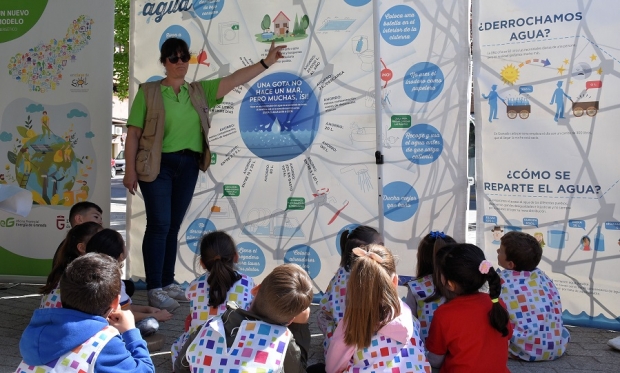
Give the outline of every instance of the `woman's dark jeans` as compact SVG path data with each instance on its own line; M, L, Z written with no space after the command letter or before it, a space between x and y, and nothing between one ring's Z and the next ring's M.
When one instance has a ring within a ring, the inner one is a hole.
M178 235L181 224L192 199L199 171L198 164L198 153L185 150L173 153L162 153L160 171L158 177L152 182L138 181L144 199L147 224L142 246L147 286L148 290L167 286L173 283L178 244Z

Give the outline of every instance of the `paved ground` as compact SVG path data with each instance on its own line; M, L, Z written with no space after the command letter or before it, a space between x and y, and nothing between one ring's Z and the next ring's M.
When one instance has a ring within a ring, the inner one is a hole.
M620 335L620 333L596 329L570 327L571 339L565 356L553 362L529 363L509 360L508 365L512 373L527 373L531 372L548 373L601 372L620 372L620 352L612 349L606 345L607 340ZM7 284L0 284L0 315L0 373L14 372L21 359L18 346L21 333L27 325L33 312L39 305L40 297L37 293L38 285L24 284L15 285ZM172 320L161 324L160 333L166 337L165 347L159 351L152 351L151 355L158 372L171 372L171 366L169 350L171 344L183 329L183 322L190 309L186 305L176 311ZM314 316L319 306L312 305L313 315L311 319L312 343L310 358L310 364L323 361L322 350L322 336L316 326ZM146 291L137 291L132 300L139 304L146 304Z
M529 363L511 360L507 363L512 373L565 373L588 372L620 372L620 351L613 350L605 344L609 339L620 336L620 333L590 328L570 327L571 337L565 356L553 362ZM24 284L0 284L0 345L0 373L14 372L21 359L18 346L21 335L28 323L33 311L39 306L40 296L36 293L40 285ZM171 372L171 366L169 349L172 342L182 332L184 320L189 311L187 304L176 311L172 320L161 324L160 332L167 340L161 351L152 351L151 355L158 372ZM111 209L111 227L125 234L125 198L120 175L113 179ZM311 319L312 344L309 359L311 364L323 361L322 346L322 336L315 323L315 315L319 306L313 305ZM137 290L133 297L133 301L138 304L146 304L146 291ZM469 233L467 242L475 242L475 237Z

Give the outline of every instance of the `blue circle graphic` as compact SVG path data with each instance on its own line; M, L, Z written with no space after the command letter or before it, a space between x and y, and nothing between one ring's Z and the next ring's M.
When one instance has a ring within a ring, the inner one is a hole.
M370 3L371 0L344 0L347 4L352 6L359 7L367 4Z
M383 202L384 216L388 219L397 222L402 222L412 218L417 211L419 201L417 191L410 185L401 181L396 181L386 185L383 190Z
M199 243L202 237L206 234L217 230L213 222L208 219L204 218L200 218L195 220L191 223L187 229L185 234L186 238L186 242L190 250L191 250L196 254L200 254Z
M242 242L237 245L237 251L239 255L239 259L237 265L238 269L245 274L252 277L259 276L264 272L266 265L265 255L260 247L254 243L250 242Z
M225 0L193 0L193 7L194 11L198 17L205 20L209 20L217 16L222 11L224 4Z
M435 64L428 62L421 62L412 66L407 72L403 81L404 90L408 97L417 102L428 102L434 99L442 92L444 85L444 76L442 70Z
M249 150L256 156L269 161L280 162L289 160L303 153L313 142L320 124L320 110L317 99L309 84L298 76L290 73L278 72L261 78L249 89L241 104L239 115L239 123L242 139Z
M188 47L191 47L191 38L189 32L183 27L179 25L170 26L163 32L159 42L159 49L161 50L162 45L167 39L172 38L176 38L184 40L187 43Z
M159 81L165 78L162 76L155 75L153 76L152 76L145 81L148 82Z
M438 159L442 152L444 142L441 133L434 127L428 124L418 124L408 129L402 141L402 149L405 157L415 164L422 165L426 165L431 163Z
M398 5L391 8L384 13L380 21L379 30L383 39L388 43L395 46L404 46L410 43L417 38L420 28L420 19L416 11L410 7L405 5Z
M342 255L342 248L340 244L340 238L342 234L345 230L350 232L359 226L361 224L349 224L345 226L338 232L338 233L336 237L336 247L339 254L340 255Z
M305 245L295 245L286 252L284 258L284 263L292 263L300 265L308 274L313 280L320 273L321 267L321 262L319 257L316 251L309 246Z

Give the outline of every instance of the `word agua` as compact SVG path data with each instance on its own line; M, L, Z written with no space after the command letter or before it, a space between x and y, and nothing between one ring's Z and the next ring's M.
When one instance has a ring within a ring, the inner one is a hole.
M172 14L177 12L188 11L192 9L192 3L188 0L173 0L166 2L167 1L162 1L158 3L153 3L147 2L144 6L142 12L142 16L156 16L154 19L156 23L159 23L166 14Z

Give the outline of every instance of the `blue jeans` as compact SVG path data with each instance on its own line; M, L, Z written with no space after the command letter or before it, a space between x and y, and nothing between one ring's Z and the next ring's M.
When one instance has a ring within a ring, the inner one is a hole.
M157 178L151 182L138 181L144 199L146 214L146 229L143 241L142 248L147 287L148 290L168 286L174 282L174 274L178 245L178 235L181 224L192 199L199 171L198 164L198 154L187 150L173 153L162 153L160 172Z

